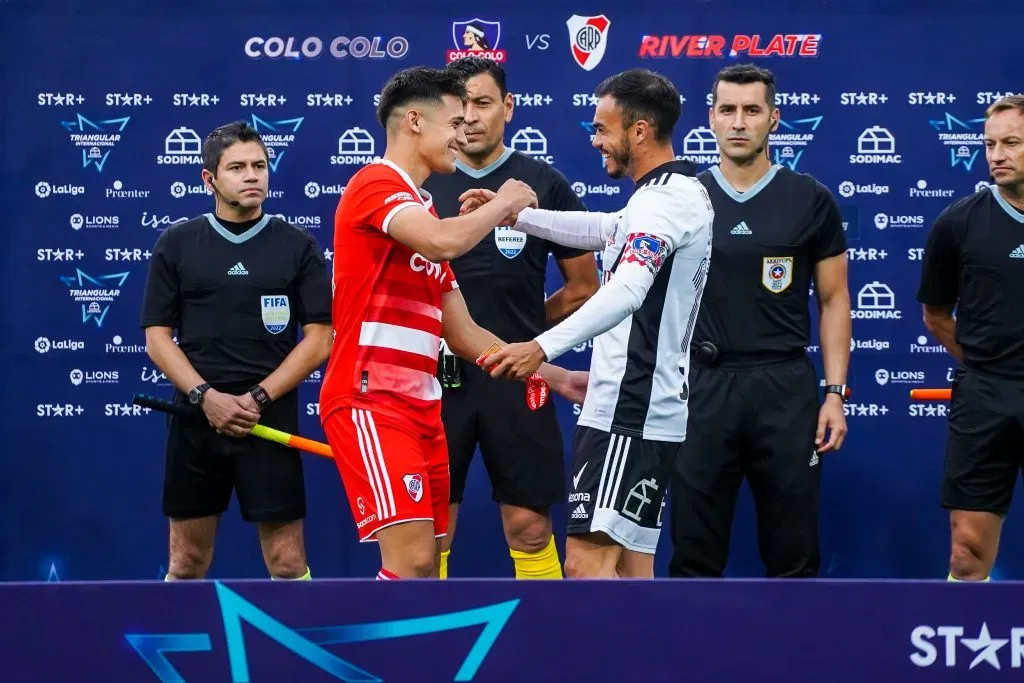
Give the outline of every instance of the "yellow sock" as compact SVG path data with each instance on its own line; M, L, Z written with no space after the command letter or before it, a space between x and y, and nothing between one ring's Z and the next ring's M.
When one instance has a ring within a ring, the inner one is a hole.
M562 579L561 567L553 536L551 536L547 545L543 550L533 553L528 553L510 548L510 554L514 562L516 579Z
M286 580L307 581L311 581L311 570L307 565L307 569L304 575L293 579L286 579L281 577L277 577L271 576L271 580Z
M448 578L448 558L450 554L450 549L441 551L440 555L439 576L440 579L444 579Z
M964 581L956 578L950 573L947 578L947 582L973 582L971 581ZM987 577L979 582L990 582L991 577Z

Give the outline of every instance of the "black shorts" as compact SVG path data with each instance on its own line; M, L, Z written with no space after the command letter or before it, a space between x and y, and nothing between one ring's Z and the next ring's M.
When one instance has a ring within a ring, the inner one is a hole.
M163 514L171 519L188 519L221 514L228 509L232 492L236 493L242 518L249 522L290 522L304 518L306 514L305 488L301 455L294 449L252 436L241 438L219 435L209 424L204 415L194 418L169 417L163 493ZM269 406L261 416L260 423L293 434L299 434L298 392L292 391ZM175 400L184 404L184 398L178 393Z
M585 426L577 426L573 441L572 492L569 496L569 517L567 531L569 535L602 531L627 550L654 555L660 534L666 490L681 444L676 442L652 441L604 431Z
M538 411L531 411L526 404L526 388L523 382L491 379L474 366L463 363L463 380L461 388L443 390L442 417L448 445L451 484L450 502L462 503L470 464L478 444L492 487L492 499L499 503L538 509L544 509L563 501L565 494L564 451L554 403L550 401Z
M953 383L942 489L942 506L949 509L991 512L1004 515L1008 512L1018 476L1024 464L1024 381L1009 379L968 370L959 372Z

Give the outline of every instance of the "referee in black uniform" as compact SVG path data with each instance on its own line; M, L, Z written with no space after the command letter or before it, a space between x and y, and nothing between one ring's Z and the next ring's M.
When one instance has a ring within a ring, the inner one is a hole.
M1024 95L1000 99L986 110L984 141L993 186L951 203L936 219L926 243L918 299L923 305L925 325L961 364L953 381L942 491L942 506L950 510L951 548L949 581L988 581L995 562L1002 528L1024 459L1024 301L1019 292L1024 279Z
M769 135L778 125L774 77L769 71L752 65L734 65L721 70L714 81L710 123L720 147L720 163L697 176L708 190L715 212L711 265L692 341L688 432L671 485L671 532L674 548L669 575L680 577L722 577L726 564L735 505L743 478L749 482L756 506L760 554L768 577L810 577L819 572L818 508L821 455L841 447L846 431L843 401L851 338L851 316L847 279L846 242L839 210L832 194L812 177L771 163L767 152ZM822 397L814 368L804 349L810 342L809 289L813 277L820 314L820 337L826 386Z
M532 413L523 401L521 384L491 381L484 372L450 354L442 353L439 371L442 388L442 415L449 447L451 478L451 509L448 535L442 540L441 575L444 579L470 463L478 443L492 486L494 500L500 504L503 527L518 578L560 578L561 568L552 534L549 506L565 501L562 441L553 402ZM599 287L596 260L592 252L571 249L501 227L451 264L474 321L508 342L527 341L579 308ZM497 189L511 177L526 182L537 193L540 208L564 211L586 210L562 174L547 164L504 146L504 127L512 118L514 98L507 90L505 72L495 61L468 56L447 66L465 81L470 96L465 108L467 145L461 150L454 175L432 175L425 184L441 218L459 215L461 193L474 188ZM565 285L545 301L545 276L549 253L554 255Z
M292 433L298 433L297 385L328 358L332 342L331 287L321 250L310 234L262 211L268 187L268 152L259 135L242 121L217 128L204 142L202 179L216 198L215 211L169 228L159 237L152 251L141 320L150 358L176 386L175 401L195 407L197 419L169 418L163 494L163 513L170 518L170 556L167 580L204 578L211 562L219 517L227 508L234 489L243 518L257 524L264 559L272 578L309 579L301 525L306 512L302 462L297 450L246 436L256 422ZM304 339L296 342L301 327Z

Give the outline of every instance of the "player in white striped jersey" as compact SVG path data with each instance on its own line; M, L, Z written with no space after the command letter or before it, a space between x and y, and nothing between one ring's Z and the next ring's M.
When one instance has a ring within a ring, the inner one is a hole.
M512 229L568 246L603 250L604 284L600 290L572 316L529 342L508 345L482 362L494 377L522 378L530 375L544 361L553 359L586 340L594 339L588 390L573 443L574 457L565 571L569 577L652 577L666 487L686 430L688 350L710 260L713 207L690 162L677 161L671 143L672 130L681 112L679 93L669 80L651 71L636 69L613 76L598 86L594 144L603 154L607 173L613 177L630 176L638 186L623 211L617 214L523 210ZM469 211L489 196L476 189L463 196Z

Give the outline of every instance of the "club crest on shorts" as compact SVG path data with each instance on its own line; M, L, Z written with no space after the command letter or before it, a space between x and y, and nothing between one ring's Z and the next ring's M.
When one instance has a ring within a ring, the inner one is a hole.
M775 294L785 291L792 283L793 261L793 257L766 257L762 259L762 285L769 291Z
M525 247L527 239L526 234L512 229L506 226L498 226L494 232L494 237L497 248L507 259L514 259L522 252Z
M423 482L421 474L407 474L403 476L403 481L409 494L413 501L418 503L422 499L423 493Z
M272 334L278 334L284 331L288 326L290 319L290 306L288 297L285 295L264 295L260 297L261 311L261 316L265 329Z

